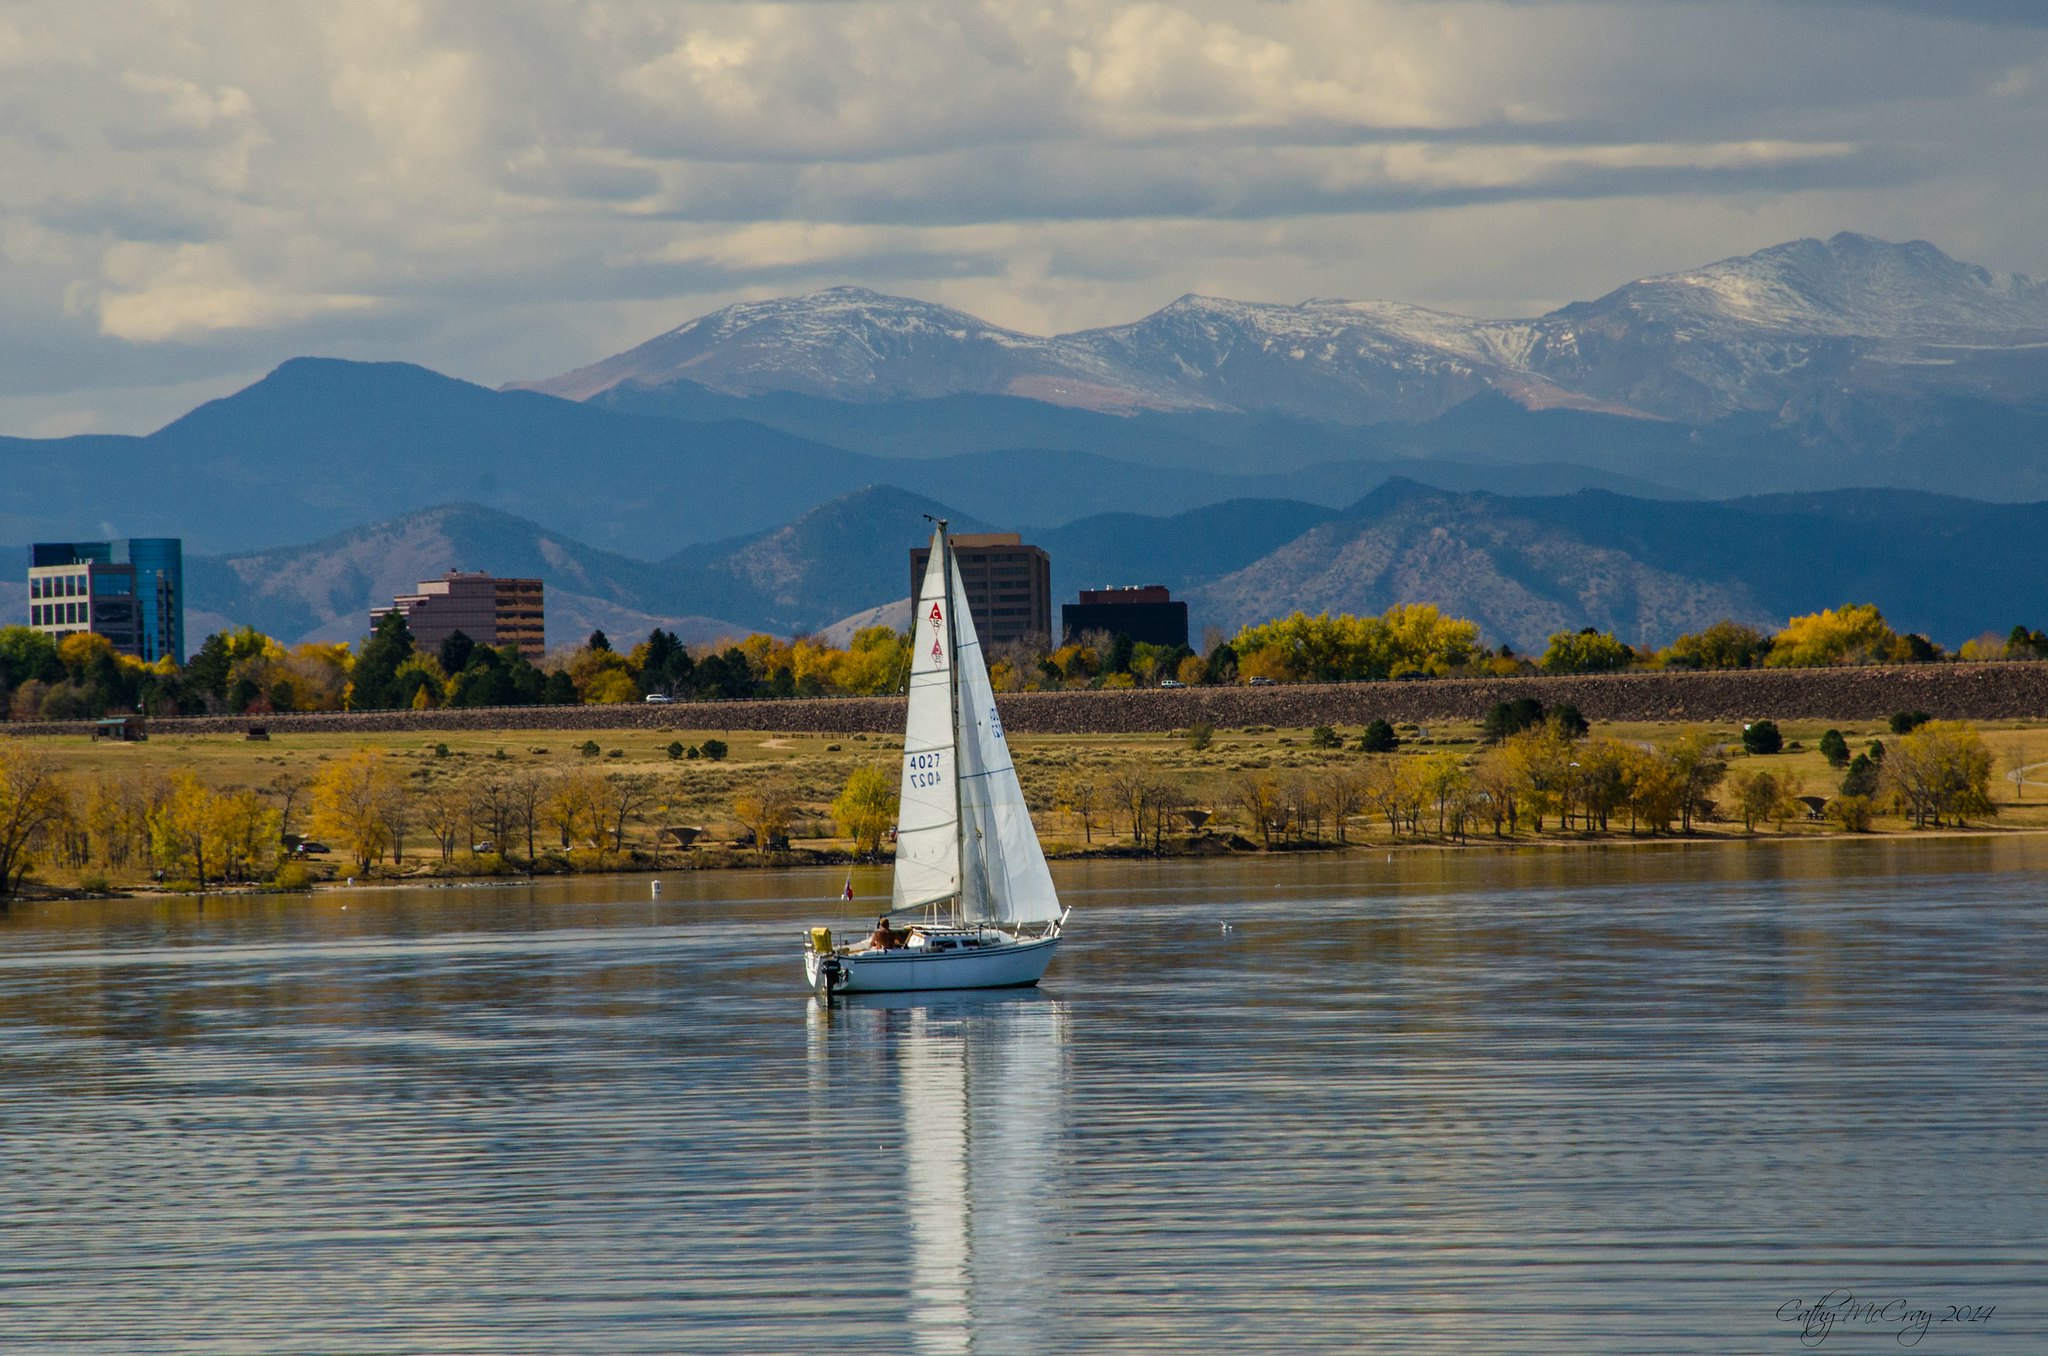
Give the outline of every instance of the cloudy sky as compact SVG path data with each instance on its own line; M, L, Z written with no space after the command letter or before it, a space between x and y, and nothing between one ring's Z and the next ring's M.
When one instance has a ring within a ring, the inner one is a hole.
M69 0L0 4L0 434L145 431L302 353L412 361L487 384L552 374L622 349L724 303L848 282L943 301L1040 334L1136 318L1188 291L1262 300L1384 296L1485 315L1532 314L1634 278L1843 228L1932 242L1996 269L2048 275L2048 4L2038 0L1368 0L1123 4L1090 0L792 3Z

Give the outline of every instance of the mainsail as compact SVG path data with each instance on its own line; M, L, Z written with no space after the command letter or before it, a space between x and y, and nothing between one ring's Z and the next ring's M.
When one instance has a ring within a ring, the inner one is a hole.
M954 645L944 583L943 531L934 533L930 561L914 609L907 713L898 818L892 908L904 909L951 898L961 890L957 740L950 683Z
M1014 926L1050 923L1063 916L1006 742L957 562L951 564L951 590L945 587L948 560L943 527L933 534L930 560L915 606L892 908L901 910L957 897L963 922Z
M962 604L957 621L958 742L961 785L961 912L966 921L1014 925L1050 923L1063 916L1014 768L970 611ZM963 598L964 588L956 560L953 566L953 598Z

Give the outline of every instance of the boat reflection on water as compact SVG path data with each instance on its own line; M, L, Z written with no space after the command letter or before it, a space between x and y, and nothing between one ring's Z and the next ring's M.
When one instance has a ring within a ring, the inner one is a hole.
M1068 1018L1064 1004L1036 990L876 995L810 1003L808 1055L814 1117L825 1116L843 1136L844 1080L874 1080L891 1086L900 1112L900 1141L889 1146L879 1108L874 1142L895 1150L901 1175L898 1192L910 1244L905 1294L911 1343L918 1352L949 1353L981 1349L990 1338L1007 1350L1049 1350L1050 1250L1061 1199L1061 1144L1067 1132Z

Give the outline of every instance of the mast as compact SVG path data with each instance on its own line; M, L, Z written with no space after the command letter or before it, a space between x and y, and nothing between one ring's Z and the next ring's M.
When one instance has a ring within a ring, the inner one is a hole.
M953 565L948 520L939 517L936 521L939 530L943 569L942 589L945 602L946 631L948 650L947 677L952 732L954 736L953 781L956 838L960 868L960 886L964 892L967 854L966 825L961 769L962 745L960 715L958 626L952 589ZM955 904L956 918L964 919L963 899L956 895Z

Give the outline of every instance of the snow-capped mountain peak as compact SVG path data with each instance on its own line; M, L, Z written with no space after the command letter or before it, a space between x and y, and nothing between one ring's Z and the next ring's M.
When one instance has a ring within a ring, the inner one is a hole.
M1959 262L1924 240L1895 244L1851 232L1825 239L1800 239L1696 268L1637 280L1600 297L1527 320L1482 320L1403 302L1317 298L1294 304L1253 302L1189 293L1134 322L1045 337L998 326L946 305L851 286L726 306L604 361L530 387L580 400L626 381L657 385L684 379L732 395L793 391L855 402L992 392L1102 410L1214 408L1275 412L1347 422L1428 419L1479 393L1492 390L1532 407L1574 406L1707 422L1737 410L1779 410L1801 391L1932 381L1931 369L1959 361L1949 351L2023 347L2048 341L2048 284ZM1976 386L2013 380L2002 370L1972 378Z

